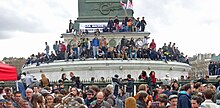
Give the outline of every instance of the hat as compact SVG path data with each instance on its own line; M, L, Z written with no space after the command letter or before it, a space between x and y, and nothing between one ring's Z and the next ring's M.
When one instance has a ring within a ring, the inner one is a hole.
M89 89L86 94L92 94L93 95L94 94L93 90Z
M51 88L47 86L43 88L48 91L52 89Z
M169 101L170 100L174 98L178 98L178 96L176 95L170 95L169 97Z
M43 94L47 93L50 94L50 92L45 89L42 89L41 92Z
M116 74L113 76L117 78L120 76Z
M208 85L206 84L202 84L203 85L200 85L204 87Z
M5 87L4 90L7 91L11 91L11 88L7 87Z

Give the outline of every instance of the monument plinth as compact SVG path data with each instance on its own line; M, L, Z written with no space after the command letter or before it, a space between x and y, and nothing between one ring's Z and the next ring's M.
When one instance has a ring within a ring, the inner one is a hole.
M126 39L131 40L129 39L134 38L136 40L136 44L138 40L142 41L144 37L144 36L149 37L150 33L148 32L119 32L113 33L109 32L106 32L99 34L98 38L101 39L102 36L104 36L109 44L110 47L114 47L118 45L120 45L121 40L123 37L124 35ZM62 34L61 34L64 39L64 41L66 44L70 42L73 39L74 35L73 33L64 33ZM90 40L92 40L94 37L94 33L90 33L84 37L87 38ZM78 41L79 40L80 40L81 37L80 36L76 36Z

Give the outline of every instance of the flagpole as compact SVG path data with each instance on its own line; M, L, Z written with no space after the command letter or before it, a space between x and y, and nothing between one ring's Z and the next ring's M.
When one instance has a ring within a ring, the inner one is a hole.
M128 16L127 9L124 9L125 13L126 18Z

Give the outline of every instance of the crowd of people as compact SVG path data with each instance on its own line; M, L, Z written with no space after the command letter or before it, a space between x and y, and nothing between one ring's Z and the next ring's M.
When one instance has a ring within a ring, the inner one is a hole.
M128 73L127 77L122 79L119 75L115 74L112 78L111 83L106 86L102 87L97 86L94 82L89 86L83 87L83 85L80 81L79 77L75 76L73 72L70 72L68 80L66 73L64 73L58 81L59 83L55 84L51 84L49 78L43 74L41 75L41 79L33 81L30 83L28 79L29 78L28 74L23 73L18 83L18 89L14 90L9 87L0 87L0 107L3 108L71 108L135 108L219 108L220 102L220 94L219 90L220 84L220 77L217 78L218 82L214 85L200 80L189 83L182 85L181 86L177 80L173 80L165 85L165 83L159 84L156 83L156 79L155 72L151 71L148 76L143 70L138 79L144 83L144 84L137 85L137 88L135 92L134 85L134 78ZM71 85L65 85L65 82L71 82ZM124 85L121 83L125 83Z
M143 32L145 31L145 27L147 24L144 18L143 16L141 20L140 20L139 16L136 20L134 17L128 18L130 17L126 17L121 21L121 25L119 20L117 15L116 17L115 15L115 19L113 21L111 17L110 16L108 23L106 24L108 25L103 28L103 32Z
M211 61L209 65L208 64L209 75L220 75L220 63L219 62L215 62Z
M109 59L113 60L117 59L126 60L138 60L136 59L145 60L162 60L166 62L169 61L175 61L179 62L188 63L189 65L188 57L181 52L179 51L178 47L176 47L175 43L169 42L169 44L164 43L163 47L157 48L154 39L149 43L148 44L149 39L146 36L141 39L140 38L136 40L134 38L128 39L124 36L119 43L119 44L114 47L110 47L105 37L103 36L99 39L97 35L94 35L94 38L91 40L88 38L81 37L79 41L75 35L72 40L66 44L65 43L60 41L56 41L53 45L53 49L51 50L49 45L45 41L45 52L41 53L40 52L36 55L32 54L27 60L26 65L36 63L38 67L41 63L47 63L52 62L55 60L64 60L69 61L69 59L73 61L77 59L78 60L85 60L89 58L98 59L108 60Z
M119 20L117 15L116 17L115 15L115 17L113 20L112 17L109 17L109 19L106 25L104 25L103 29L102 27L102 32L112 32L112 33L115 32L143 32L145 31L145 27L147 24L147 22L146 22L144 17L143 17L140 19L139 17L135 18L134 17L128 18L130 17L124 17L122 21ZM72 20L70 20L69 25L69 29L65 32L67 33L71 33L78 32L75 34L86 35L90 32L89 31L88 29L82 30L77 31L74 27L74 23L73 25ZM101 31L99 29L97 29L93 31L95 32L93 33L100 33Z

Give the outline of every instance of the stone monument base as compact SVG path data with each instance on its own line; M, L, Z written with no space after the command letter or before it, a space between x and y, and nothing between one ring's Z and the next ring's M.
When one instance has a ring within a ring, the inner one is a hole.
M32 65L27 67L23 68L22 72L30 72L28 73L35 75L38 80L41 79L41 74L43 73L52 81L56 81L60 79L62 74L65 73L67 74L67 78L70 79L69 74L70 72L74 72L75 76L80 76L81 81L82 80L90 80L91 77L95 77L96 80L100 80L101 77L103 77L108 80L109 80L116 74L117 74L122 78L126 78L127 74L131 74L131 75L134 79L138 79L138 77L144 69L148 75L151 71L155 71L156 75L156 78L160 79L165 77L166 74L169 73L171 78L180 78L181 75L186 76L188 76L188 72L189 72L191 67L188 64L176 62L170 62L166 63L162 61L158 61L138 60L108 60L97 60L89 59L85 61L71 61L67 62L63 61L55 61L52 63L46 64L42 64L39 66Z
M120 44L120 42L123 36L125 36L126 39L130 40L132 36L135 39L133 40L142 39L145 37L143 36L147 36L149 38L150 33L148 32L118 32L114 33L108 32L103 32L105 33L100 33L98 36L98 37L100 40L103 35L106 38L107 42L114 41L116 45ZM62 38L64 38L65 43L71 42L69 41L72 40L74 36L76 36L78 40L82 37L78 36L77 36L72 33L65 33L61 34L62 36ZM89 40L92 40L94 37L94 33L89 33L89 34L85 36L85 38L89 38Z

